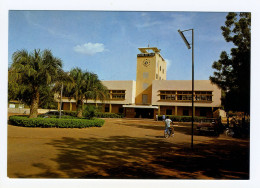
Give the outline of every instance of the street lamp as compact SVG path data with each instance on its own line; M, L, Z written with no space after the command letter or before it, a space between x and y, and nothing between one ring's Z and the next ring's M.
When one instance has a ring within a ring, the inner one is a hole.
M61 119L62 103L62 98L63 86L63 82L62 82L60 94L60 104L59 115L59 119Z
M183 40L189 50L191 48L189 43L183 33L183 32L192 30L192 45L191 43L192 47L192 129L191 146L192 150L193 148L193 135L194 119L194 29L190 29L182 31L178 30L178 31Z

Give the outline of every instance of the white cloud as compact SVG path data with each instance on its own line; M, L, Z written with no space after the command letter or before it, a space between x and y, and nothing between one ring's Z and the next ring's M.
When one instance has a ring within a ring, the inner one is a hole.
M171 65L171 60L167 59L165 59L165 60L167 64L167 68L166 66L167 70L168 70Z
M81 44L83 45L78 45L73 48L75 52L76 52L88 55L93 55L97 53L105 51L105 47L104 44L100 43L94 43L88 42L90 43Z

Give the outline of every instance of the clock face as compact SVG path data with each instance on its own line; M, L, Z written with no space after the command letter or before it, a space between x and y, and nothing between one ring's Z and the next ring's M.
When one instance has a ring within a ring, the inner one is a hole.
M146 67L148 67L150 65L150 61L146 59L143 61L143 65Z

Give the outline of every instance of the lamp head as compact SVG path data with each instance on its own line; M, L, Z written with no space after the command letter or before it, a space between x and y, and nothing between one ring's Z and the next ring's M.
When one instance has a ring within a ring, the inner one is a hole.
M182 31L178 30L179 33L186 45L189 50L191 48L190 45L187 40Z

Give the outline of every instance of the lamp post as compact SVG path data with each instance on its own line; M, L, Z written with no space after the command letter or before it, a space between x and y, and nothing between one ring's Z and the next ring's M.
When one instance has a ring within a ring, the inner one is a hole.
M60 100L60 105L59 114L59 118L61 118L62 102L62 98L63 86L63 81L61 87Z
M178 31L183 40L189 50L191 48L189 43L183 33L183 32L188 31L192 31L192 45L191 43L192 47L192 126L191 147L193 150L193 136L194 132L193 134L194 120L194 29L190 29L182 31L178 30Z

